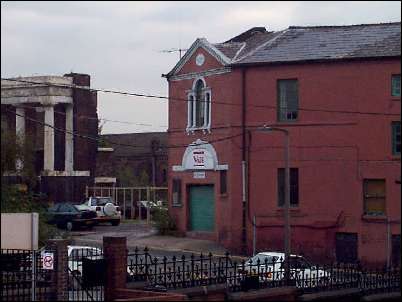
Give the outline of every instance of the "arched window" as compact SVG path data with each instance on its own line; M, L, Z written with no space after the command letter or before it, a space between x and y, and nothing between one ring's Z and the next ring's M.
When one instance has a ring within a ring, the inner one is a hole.
M201 79L196 82L195 91L195 97L196 95L195 102L195 127L200 127L204 126L205 118L205 101L204 84Z
M190 92L188 96L188 121L187 130L208 129L210 128L211 118L210 120L211 106L211 93L210 89L206 87L204 79L198 78L194 83L193 88Z

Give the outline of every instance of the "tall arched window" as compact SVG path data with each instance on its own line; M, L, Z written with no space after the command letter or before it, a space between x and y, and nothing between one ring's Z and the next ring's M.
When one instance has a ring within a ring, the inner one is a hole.
M194 82L193 87L188 96L188 121L187 130L210 129L211 117L210 119L211 109L211 93L210 89L206 87L205 82L201 77Z
M204 84L202 80L198 80L196 83L195 88L195 123L194 127L203 127L205 123L205 101Z

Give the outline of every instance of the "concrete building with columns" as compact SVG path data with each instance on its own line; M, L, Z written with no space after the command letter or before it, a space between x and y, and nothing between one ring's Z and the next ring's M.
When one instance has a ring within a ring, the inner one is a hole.
M1 81L1 108L2 130L11 133L15 133L16 144L22 146L29 143L32 155L24 159L21 155L16 156L15 160L3 174L3 179L8 178L17 181L25 166L29 164L33 167L36 177L35 182L37 191L46 195L49 202L81 202L85 196L85 185L92 185L95 173L98 129L97 110L97 93L90 90L90 76L85 74L70 73L62 76L44 76L20 77Z

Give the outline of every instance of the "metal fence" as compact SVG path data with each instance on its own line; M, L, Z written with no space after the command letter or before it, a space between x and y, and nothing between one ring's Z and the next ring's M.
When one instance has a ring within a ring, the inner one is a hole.
M172 289L219 284L225 284L230 291L241 291L253 289L287 286L297 286L303 293L307 293L352 288L356 288L365 294L400 291L400 267L373 270L363 269L359 265L343 264L335 264L324 266L318 266L294 259L290 261L290 275L287 280L284 273L285 261L279 257L269 258L246 261L234 261L228 253L223 257L216 257L211 254L187 257L184 255L180 257L162 258L152 257L146 248L143 252L137 249L132 253L128 254L128 281L146 281L148 286L162 288L167 290Z
M1 271L2 275L1 292L1 300L6 301L49 301L54 299L54 292L52 288L51 275L51 271L42 268L43 259L43 255L40 251L20 250L1 249Z
M160 201L163 205L167 206L168 196L168 187L86 187L86 197L93 196L112 197L115 202L122 210L122 219L137 219L150 221L149 213L144 205L144 204L139 201L151 201L156 203Z
M106 268L103 255L103 250L95 247L86 247L84 248L75 248L69 251L68 260L68 281L69 301L104 301L104 288Z

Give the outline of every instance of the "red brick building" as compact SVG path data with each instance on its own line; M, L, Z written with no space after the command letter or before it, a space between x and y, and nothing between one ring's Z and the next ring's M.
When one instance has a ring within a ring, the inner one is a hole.
M284 148L284 133L255 131L264 124L289 130L290 143L291 213L291 241L292 253L302 253L317 261L357 261L373 264L383 263L388 259L398 263L400 251L400 23L389 23L348 26L293 27L274 33L258 26L223 43L212 44L205 39L197 39L175 67L166 75L169 85L169 206L180 230L191 236L213 238L232 251L251 253L253 246L253 218L256 217L255 241L257 250L283 250Z

